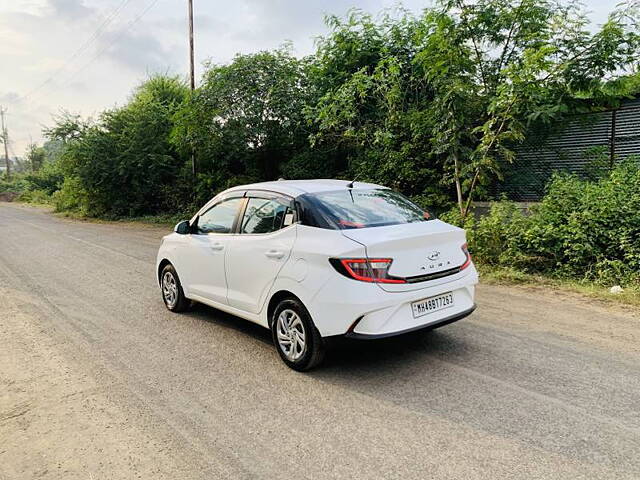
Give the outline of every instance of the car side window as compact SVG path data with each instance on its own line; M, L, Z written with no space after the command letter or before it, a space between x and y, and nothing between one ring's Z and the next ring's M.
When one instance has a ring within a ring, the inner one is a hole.
M197 226L197 233L201 234L214 233L230 233L233 227L234 222L240 205L244 199L242 198L231 198L215 205L198 217Z
M263 234L273 232L281 229L284 225L284 220L288 213L292 213L290 206L290 202L283 199L275 198L270 199L258 198L249 198L242 221L240 232L247 234Z

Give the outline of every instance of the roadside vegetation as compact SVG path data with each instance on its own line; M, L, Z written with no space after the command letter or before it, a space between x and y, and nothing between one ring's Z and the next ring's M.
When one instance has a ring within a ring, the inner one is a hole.
M467 228L470 248L476 260L494 280L509 280L525 283L539 280L540 276L554 279L558 284L573 283L576 288L584 290L596 286L607 287L621 285L629 290L625 298L635 295L640 305L640 198L640 162L632 157L596 180L582 180L570 175L556 174L549 185L547 193L541 202L525 213L512 202L504 200L492 204L488 214L478 218L471 216L464 219L454 210L443 215L444 219Z
M515 146L530 132L551 129L570 114L617 106L620 100L640 92L637 59L640 53L639 9L636 1L619 5L603 26L592 28L579 4L547 0L480 0L470 6L459 0L441 0L418 17L401 10L373 16L354 10L346 18L328 17L329 34L318 40L315 54L297 59L287 45L277 50L237 56L227 65L208 63L198 88L192 93L178 77L154 76L137 87L125 105L104 111L96 118L84 118L67 112L57 116L45 131L47 143L30 147L18 174L0 180L0 197L51 204L59 213L105 219L172 218L190 212L220 190L241 183L287 178L356 178L392 186L446 219L467 227L475 259L485 268L608 286L620 284L632 291L640 287L640 172L633 159L588 179L556 174L542 203L525 216L510 202L497 201L487 216L478 220L471 214L474 200L488 200L491 185L501 178L502 167L513 159Z

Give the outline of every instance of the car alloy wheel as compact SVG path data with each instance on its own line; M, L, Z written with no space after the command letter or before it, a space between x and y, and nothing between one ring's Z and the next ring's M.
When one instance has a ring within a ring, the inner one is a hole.
M270 324L274 343L279 354L286 365L297 371L306 371L319 364L323 359L325 350L323 340L313 322L309 313L302 303L297 298L284 298L273 311Z
M165 302L169 308L175 307L177 301L178 295L178 288L176 280L172 272L170 271L165 271L162 280L162 289L163 295Z
M278 315L276 328L277 338L280 347L286 358L292 362L296 361L304 355L307 347L306 332L303 323L297 313L290 309L284 309Z

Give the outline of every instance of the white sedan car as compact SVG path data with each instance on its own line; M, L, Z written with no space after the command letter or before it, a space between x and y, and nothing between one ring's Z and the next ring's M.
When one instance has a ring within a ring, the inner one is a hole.
M464 230L431 217L401 194L380 185L333 180L298 180L270 182L234 187L215 196L191 220L178 223L174 232L164 237L157 256L157 275L165 305L173 312L183 311L195 300L259 324L271 330L276 347L285 364L297 370L307 370L322 361L326 337L343 336L361 339L374 339L396 335L424 328L435 328L463 318L474 310L474 288L479 278L467 249Z

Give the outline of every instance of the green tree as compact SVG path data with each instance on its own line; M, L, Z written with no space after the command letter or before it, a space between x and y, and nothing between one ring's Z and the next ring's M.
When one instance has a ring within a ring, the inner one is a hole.
M315 130L312 136L313 145L317 148L331 146L342 149L349 161L349 175L360 179L383 183L401 190L410 195L425 195L431 206L445 204L447 199L439 182L433 180L441 169L437 158L430 156L431 146L423 141L431 129L428 118L424 114L433 98L432 87L417 73L414 59L422 47L418 37L420 22L402 10L398 16L387 13L377 20L372 16L355 10L344 21L334 16L326 19L332 33L319 41L312 72L314 84L319 92L319 101L306 110L308 120Z
M302 111L309 100L310 91L306 74L307 60L297 60L285 47L275 51L236 56L229 65L207 64L201 84L177 115L176 127L172 137L176 146L186 155L194 147L198 165L200 196L209 198L214 191L240 181L258 181L278 178L282 173L282 165L307 149L307 130Z
M592 32L581 6L574 3L565 6L553 0L479 0L472 2L457 0L439 0L435 7L426 9L419 19L402 11L398 19L385 14L379 21L355 11L344 22L330 18L332 32L320 44L317 56L321 71L338 80L335 84L328 83L326 92L308 118L318 126L317 142L343 142L359 148L360 169L367 177L393 184L406 191L426 190L441 181L454 186L461 215L466 216L475 191L500 176L500 163L513 159L513 146L522 140L527 129L548 125L582 105L578 100L589 99L596 103L606 101L611 95L606 86L617 85L615 95L624 94L629 85L617 80L634 71L640 47L637 25L638 11L635 3L621 5L598 31ZM365 61L360 66L354 58Z
M91 215L132 215L185 210L231 185L280 178L339 177L374 181L399 189L427 207L442 211L455 199L462 219L468 214L472 200L484 195L514 155L514 148L529 131L555 126L568 113L614 105L620 98L640 89L640 76L636 73L640 48L637 2L620 5L597 31L592 30L579 3L554 0L440 0L417 16L400 9L373 16L354 10L345 18L327 17L330 34L318 40L316 54L300 59L293 56L288 46L273 51L237 56L227 65L207 63L200 87L192 93L176 78L157 75L137 88L125 106L105 111L93 121L63 111L45 133L50 139L42 151L34 149L32 166L47 165L45 174L32 175L48 193L65 179L56 197L60 208L75 208ZM199 175L192 179L189 160L194 151Z
M84 119L79 115L71 113L63 109L58 115L53 116L53 127L44 128L43 132L46 137L53 141L64 143L73 140L79 139L92 124L92 119Z
M186 96L187 90L183 82L174 77L156 76L139 86L126 106L103 112L95 123L85 122L67 115L61 117L54 128L48 131L49 136L66 142L61 158L61 167L66 179L60 197L67 208L78 208L90 215L102 215L121 216L154 213L174 209L181 204L181 198L176 198L176 186L182 185L178 180L186 162L169 143L169 135L174 126L173 117Z
M46 152L43 147L39 146L34 143L30 143L27 147L27 151L25 156L26 161L31 172L35 172L39 170L43 166L46 156Z
M514 155L513 146L523 139L526 131L555 122L568 112L577 108L577 98L602 99L603 80L627 75L635 62L640 46L640 38L634 29L638 12L634 4L623 5L611 14L599 31L592 33L581 5L570 3L566 6L550 0L522 0L518 3L499 0L481 0L472 4L457 0L447 0L425 14L426 47L417 59L436 91L433 113L435 117L449 119L437 125L432 138L447 158L456 186L458 204L463 217L468 213L473 194L479 183L487 183L500 175L500 161L511 161Z

